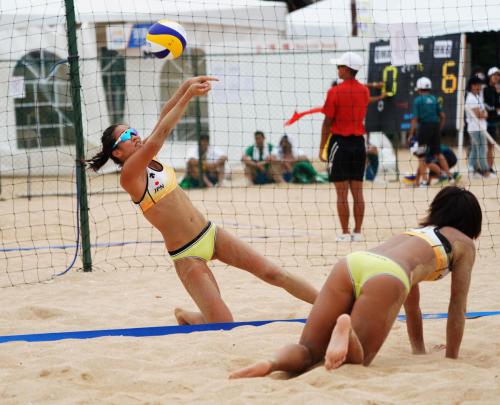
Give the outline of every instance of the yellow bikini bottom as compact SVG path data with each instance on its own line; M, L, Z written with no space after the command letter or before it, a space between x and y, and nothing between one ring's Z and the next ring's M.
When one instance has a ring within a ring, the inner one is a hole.
M399 264L388 258L371 252L362 251L360 252L354 252L346 256L349 271L355 292L355 298L358 298L361 293L361 289L366 282L373 277L384 274L385 275L390 275L400 280L404 285L408 293L410 290L410 282L406 273Z
M184 258L197 258L206 261L211 260L214 255L216 234L216 226L211 222L209 222L200 233L200 234L187 244L174 251L169 251L170 256L174 262Z

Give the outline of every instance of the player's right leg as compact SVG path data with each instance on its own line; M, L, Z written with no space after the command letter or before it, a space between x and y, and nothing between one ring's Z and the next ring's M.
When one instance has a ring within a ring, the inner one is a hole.
M352 306L354 294L352 284L347 269L346 261L342 261L335 266L320 292L309 315L298 344L287 345L279 350L273 360L260 361L250 366L231 373L230 378L258 377L266 375L274 371L283 371L299 373L323 360L330 338L333 329L340 315L349 312Z
M192 258L183 258L174 262L177 273L184 286L200 310L202 314L183 310L178 307L175 311L175 315L179 324L187 324L216 323L232 322L233 318L229 309L222 299L217 283L211 271L203 260Z
M305 280L286 271L259 253L250 246L222 228L218 227L215 248L215 254L213 258L235 267L245 270L249 272L270 284L281 287L296 297L312 304L317 296L317 290Z
M349 181L335 181L334 184L336 190L337 200L336 205L339 218L342 230L342 235L350 235L349 224L349 220L350 212L348 202L349 185Z
M403 303L408 295L405 285L397 278L390 275L381 274L371 278L364 284L360 295L356 300L350 314L350 336L346 361L350 363L361 363L359 356L359 348L355 342L359 342L362 348L362 362L366 367L372 362L388 335ZM330 344L338 353L339 347L333 341L344 335L344 341L339 342L340 345L345 344L346 329L349 327L343 318L342 323L343 333L336 335L334 330Z

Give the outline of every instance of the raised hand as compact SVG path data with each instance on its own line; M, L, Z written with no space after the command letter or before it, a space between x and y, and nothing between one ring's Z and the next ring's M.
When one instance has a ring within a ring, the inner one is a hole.
M216 78L211 76L207 76L203 75L204 76L198 76L187 79L185 83L190 87L192 84L208 82L213 81L220 81Z
M211 85L210 81L203 81L201 82L195 82L191 84L190 85L187 91L190 96L192 97L199 96L203 96L207 94L211 89Z

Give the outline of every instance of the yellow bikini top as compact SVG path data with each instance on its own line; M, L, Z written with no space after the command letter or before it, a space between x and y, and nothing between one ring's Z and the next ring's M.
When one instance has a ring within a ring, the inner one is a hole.
M420 228L415 228L405 232L405 234L416 236L428 242L431 246L434 252L436 259L436 270L424 279L424 281L435 281L440 279L447 275L451 270L450 266L452 259L452 246L446 237L440 232L438 227L430 226Z
M145 190L143 195L139 202L133 202L139 205L141 209L144 213L153 206L160 200L167 195L177 187L176 175L174 169L161 163L157 160L153 158L152 162L156 162L161 168L161 170L156 170L148 165L146 172L147 177Z

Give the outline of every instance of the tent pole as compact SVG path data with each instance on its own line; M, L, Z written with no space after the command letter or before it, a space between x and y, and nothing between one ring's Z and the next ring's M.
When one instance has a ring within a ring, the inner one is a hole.
M458 170L460 174L463 169L463 161L464 155L463 151L464 131L464 114L465 92L465 83L466 81L464 75L465 70L466 56L467 38L465 33L461 33L460 40L460 45L461 55L459 63L459 83L457 93L457 117L456 126L458 129Z

